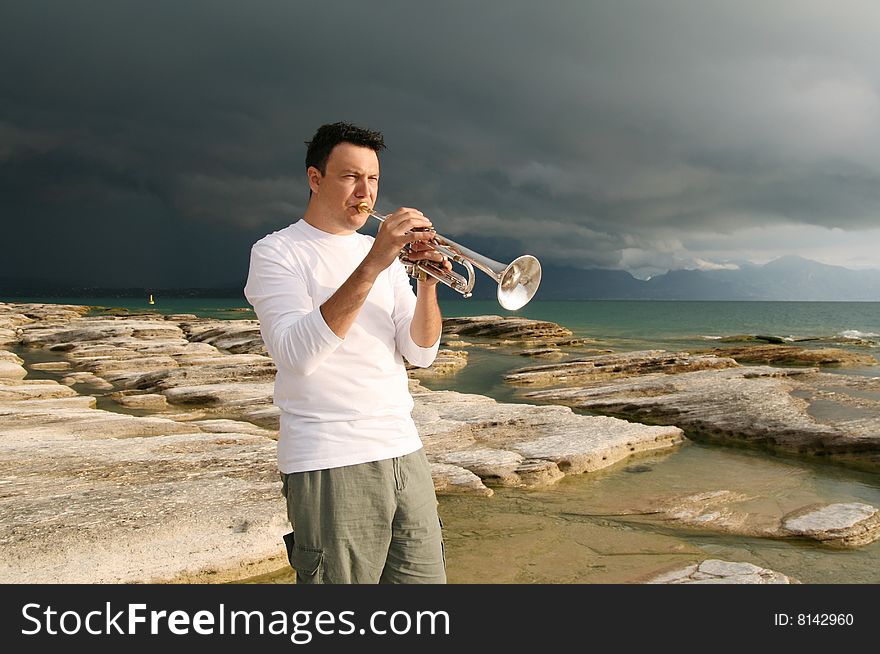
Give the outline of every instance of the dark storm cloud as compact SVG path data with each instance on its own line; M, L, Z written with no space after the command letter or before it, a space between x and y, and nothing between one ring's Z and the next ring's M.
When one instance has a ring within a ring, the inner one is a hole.
M749 259L752 245L764 253L768 229L805 225L821 240L826 229L877 236L880 179L880 59L875 31L880 11L869 2L619 2L374 2L191 2L23 3L2 9L0 24L0 198L5 234L13 243L41 233L48 255L37 259L44 271L88 271L91 276L126 261L106 258L148 230L152 254L129 260L126 277L149 285L158 273L178 285L215 285L243 278L251 241L298 218L308 201L302 165L305 141L322 122L349 120L383 130L386 136L380 209L415 205L433 217L442 232L469 243L487 243L497 257L530 251L551 262L649 272L682 265L715 265L704 257ZM19 249L4 257L2 275L32 271L37 264ZM47 244L61 230L65 240ZM829 258L835 245L825 238ZM736 239L736 253L724 246Z

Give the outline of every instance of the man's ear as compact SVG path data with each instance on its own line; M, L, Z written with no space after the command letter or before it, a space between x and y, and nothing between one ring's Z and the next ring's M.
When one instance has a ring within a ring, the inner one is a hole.
M309 166L307 170L307 175L310 189L312 193L316 193L318 190L323 177L323 176L319 169L313 166Z

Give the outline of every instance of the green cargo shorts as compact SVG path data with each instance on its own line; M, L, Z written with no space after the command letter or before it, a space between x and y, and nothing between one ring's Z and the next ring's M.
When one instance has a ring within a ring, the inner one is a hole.
M404 456L356 465L281 475L290 521L295 530L284 537L290 562L296 573L297 583L446 583L446 574L442 535L433 483L424 449Z

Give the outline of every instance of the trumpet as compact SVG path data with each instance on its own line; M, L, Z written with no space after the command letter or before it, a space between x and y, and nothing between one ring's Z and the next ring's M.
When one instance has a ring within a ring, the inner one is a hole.
M399 256L411 277L423 280L430 275L459 293L466 298L471 297L475 281L474 266L489 275L498 286L497 297L499 304L507 310L516 310L526 305L536 293L541 280L541 265L533 255L521 255L508 264L501 263L467 248L436 233L434 237L428 242L443 256L463 266L467 273L467 277L453 271L449 271L432 261L410 261L407 257L410 246L404 247ZM360 212L365 213L383 223L389 216L377 213L365 201L356 206Z

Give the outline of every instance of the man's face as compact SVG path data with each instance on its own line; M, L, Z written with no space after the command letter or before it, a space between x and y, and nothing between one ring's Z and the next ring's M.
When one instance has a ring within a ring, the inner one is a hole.
M313 199L320 207L322 213L334 226L344 233L359 229L368 220L368 215L357 210L358 203L366 202L372 208L378 195L379 163L376 152L370 148L347 143L340 143L332 150L327 162L324 176L314 166L308 169L310 187L313 193Z

